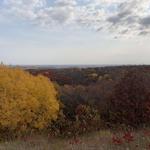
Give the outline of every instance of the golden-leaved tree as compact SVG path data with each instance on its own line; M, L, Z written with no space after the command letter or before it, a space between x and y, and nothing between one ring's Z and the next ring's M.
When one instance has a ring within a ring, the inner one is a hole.
M0 65L0 129L18 130L20 131L30 129L42 129L48 125L51 121L57 119L57 115L59 110L59 104L57 98L57 92L54 87L51 81L50 81L46 78L40 75L36 77L20 69L14 68L13 69L5 66L4 65Z

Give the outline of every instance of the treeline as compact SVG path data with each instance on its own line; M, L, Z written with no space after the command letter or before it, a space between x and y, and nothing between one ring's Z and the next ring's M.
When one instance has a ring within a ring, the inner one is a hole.
M101 80L102 77L109 78L110 78L114 81L118 80L123 76L126 71L135 70L145 72L150 72L150 66L146 65L142 65L140 66L115 66L109 67L91 68L76 68L58 69L30 69L26 71L29 71L31 74L36 75L41 74L47 77L52 81L54 81L58 83L60 85L66 85L64 84L71 85L90 85L100 80Z
M108 67L104 68L70 69L37 70L31 70L25 71L15 68L9 68L1 64L0 69L0 138L16 137L25 135L29 133L39 132L45 133L49 136L63 136L67 137L72 136L76 136L88 132L100 130L103 128L110 128L108 129L128 127L137 128L150 125L150 66L136 66Z
M86 132L92 130L98 130L104 127L109 128L124 126L128 126L136 128L145 125L149 125L150 117L149 119L150 114L149 110L150 110L150 66L120 66L118 67L111 67L93 68L81 69L77 68L69 69L63 69L41 70L31 70L29 71L35 75L42 74L54 81L59 94L59 98L62 104L63 120L60 116L57 123L57 132L65 131L61 134L81 133ZM80 110L81 114L77 112L78 108Z

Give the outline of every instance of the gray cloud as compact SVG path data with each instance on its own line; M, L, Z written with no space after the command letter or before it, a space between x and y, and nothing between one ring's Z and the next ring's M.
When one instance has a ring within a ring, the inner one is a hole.
M150 15L149 17L150 9L150 0L127 0L129 1L123 0L85 0L83 5L77 0L54 0L54 3L48 5L48 0L19 0L21 1L13 0L3 0L3 10L3 14L7 15L8 14L12 16L18 17L21 19L29 20L31 23L52 28L52 26L63 26L68 25L75 28L78 27L82 27L91 28L100 32L103 31L107 32L111 32L115 36L124 36L147 35L150 33Z
M56 0L55 3L57 6L73 6L77 4L76 1L77 0Z
M140 21L141 25L145 27L150 27L150 16L149 16L142 18Z
M128 35L132 36L139 35L147 35L146 33L150 32L149 30L150 24L150 18L148 17L143 17L149 13L148 10L149 5L150 7L150 1L146 0L141 1L139 0L130 0L119 4L118 7L118 9L115 14L107 18L107 22L111 23L110 24L109 28L108 26L109 31L114 31L114 28L118 29L115 32L122 35L128 36ZM142 26L145 26L145 28L142 28Z

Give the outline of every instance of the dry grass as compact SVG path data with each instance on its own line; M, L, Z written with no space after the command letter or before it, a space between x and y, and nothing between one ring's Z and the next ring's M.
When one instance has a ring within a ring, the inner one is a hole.
M139 130L141 131L135 132L133 134L133 141L129 142L124 142L121 144L117 144L113 143L112 138L115 134L109 131L103 131L95 133L85 135L81 137L78 137L76 140L72 139L49 138L48 138L44 136L39 136L29 137L25 140L22 139L14 141L2 143L0 145L0 150L150 150L150 133L147 129L147 131L143 130ZM118 135L117 136L122 138L123 134L124 133L118 132L120 133L116 133L115 136Z

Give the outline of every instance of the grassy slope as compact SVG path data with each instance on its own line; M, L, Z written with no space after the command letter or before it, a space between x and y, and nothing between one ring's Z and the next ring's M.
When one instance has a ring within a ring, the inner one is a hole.
M115 145L112 141L112 139L113 133L108 131L103 131L87 135L83 136L78 138L79 142L78 141L76 145L74 142L74 140L70 139L63 139L55 138L57 139L51 138L47 138L43 136L29 137L25 140L17 140L17 141L1 143L0 146L0 150L150 150L150 138L149 131L146 132L146 135L144 130L141 130L132 134L134 134L134 141L130 143L124 143L120 145ZM117 133L118 136L122 137L123 135L123 133Z

